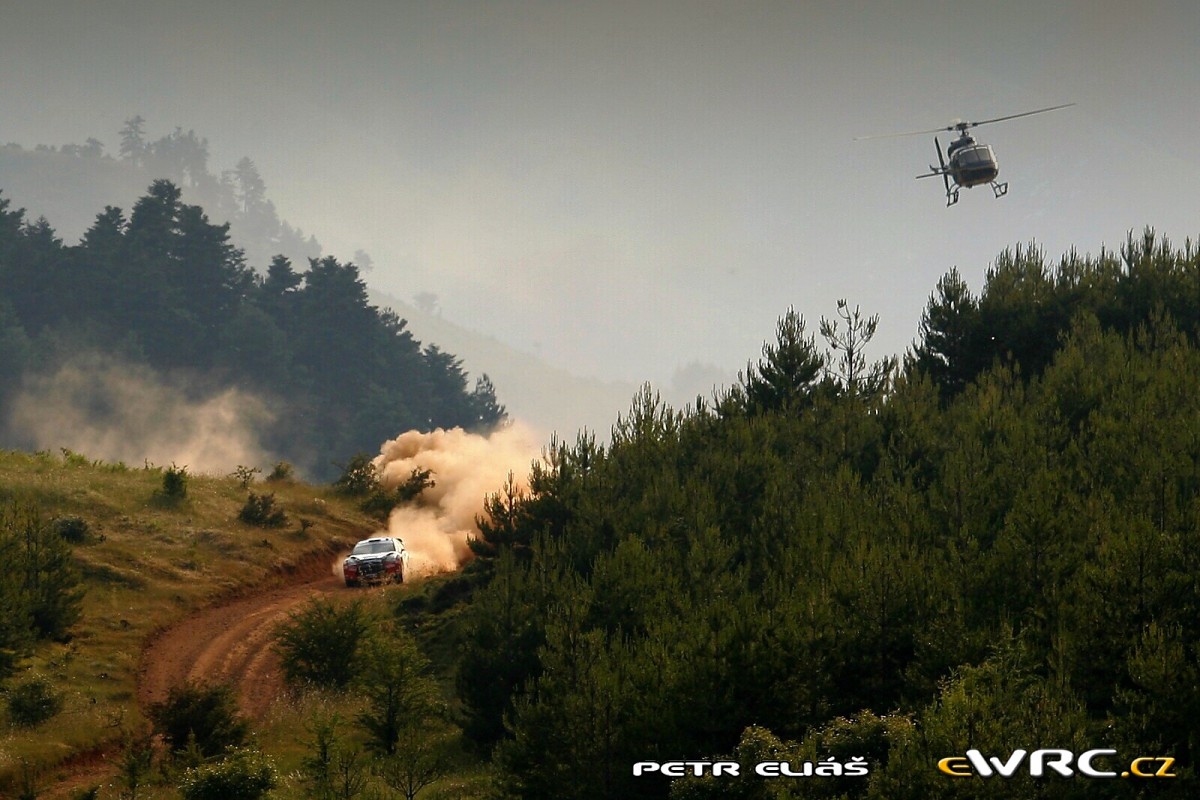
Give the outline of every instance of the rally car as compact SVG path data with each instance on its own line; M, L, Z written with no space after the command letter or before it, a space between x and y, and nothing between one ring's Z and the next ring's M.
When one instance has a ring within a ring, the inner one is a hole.
M409 556L401 539L394 537L377 537L359 541L343 563L343 573L346 586L355 587L362 583L403 582L408 566Z

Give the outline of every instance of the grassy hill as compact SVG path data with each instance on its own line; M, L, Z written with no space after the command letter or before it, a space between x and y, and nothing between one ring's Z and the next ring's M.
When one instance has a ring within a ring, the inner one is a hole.
M189 475L184 498L173 501L163 495L163 468L92 462L77 454L24 453L0 451L0 507L33 506L45 520L69 517L84 520L88 533L72 549L85 589L81 619L64 642L42 642L7 685L9 689L36 677L48 679L62 703L59 713L37 726L21 728L0 711L0 797L17 790L27 775L38 787L49 788L83 769L91 783L111 782L122 733L145 724L136 697L142 646L158 631L215 602L322 573L328 575L336 553L379 527L352 503L326 489L288 480L250 485L249 490L271 492L288 517L285 525L274 529L248 525L237 519L249 493L235 477Z

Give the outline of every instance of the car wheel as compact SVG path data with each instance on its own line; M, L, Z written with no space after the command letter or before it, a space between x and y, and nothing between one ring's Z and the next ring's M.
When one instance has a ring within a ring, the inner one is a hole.
M354 588L360 586L360 581L356 579L345 579L345 585L350 588Z

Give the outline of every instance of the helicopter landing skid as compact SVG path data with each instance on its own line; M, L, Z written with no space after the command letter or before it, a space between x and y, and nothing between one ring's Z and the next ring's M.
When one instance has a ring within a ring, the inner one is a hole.
M991 184L995 197L999 198L1007 194L1008 188L1008 183L997 183L993 181Z
M952 191L947 191L947 208L957 203L959 199L959 191L957 188Z

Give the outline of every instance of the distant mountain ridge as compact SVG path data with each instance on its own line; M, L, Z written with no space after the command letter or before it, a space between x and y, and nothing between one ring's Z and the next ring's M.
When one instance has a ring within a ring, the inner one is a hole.
M466 329L437 314L430 314L386 293L370 289L371 302L383 308L390 308L408 321L409 330L421 341L434 342L461 357L465 370L475 377L486 372L496 387L499 400L504 403L511 417L529 424L546 436L556 432L562 438L573 439L578 430L586 428L606 442L618 414L628 409L638 387L630 382L609 382L577 376L548 364L533 355L518 350L494 338Z

